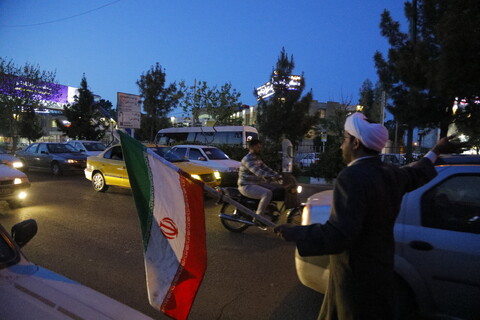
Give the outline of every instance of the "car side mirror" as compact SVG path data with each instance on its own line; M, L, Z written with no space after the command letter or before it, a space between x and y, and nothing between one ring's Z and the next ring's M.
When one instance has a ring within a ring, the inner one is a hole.
M11 232L12 237L17 244L21 247L25 246L36 234L38 230L37 222L33 219L29 219L16 224L12 227Z

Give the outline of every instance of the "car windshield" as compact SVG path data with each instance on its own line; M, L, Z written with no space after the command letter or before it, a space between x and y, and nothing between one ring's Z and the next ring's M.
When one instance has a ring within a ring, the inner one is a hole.
M156 153L158 154L167 160L167 161L172 162L187 162L188 160L182 158L173 152L171 151L169 151L163 154L163 155L157 152ZM155 149L154 147L153 149Z
M215 148L204 148L202 149L210 160L222 160L229 159L229 158L224 152L219 149Z
M79 151L73 147L67 144L57 143L53 143L55 144L48 144L47 147L49 152L52 153L78 153Z
M89 151L102 151L106 149L106 146L103 144L99 142L84 142L83 144L86 150Z

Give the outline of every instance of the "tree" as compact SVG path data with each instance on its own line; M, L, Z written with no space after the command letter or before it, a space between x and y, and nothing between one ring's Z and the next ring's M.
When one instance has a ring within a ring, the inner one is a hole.
M321 130L327 132L327 139L324 152L321 154L318 162L311 165L310 172L313 177L321 177L329 181L333 180L344 167L342 155L340 148L344 134L344 125L347 116L351 111L350 103L342 102L334 106L333 113L327 118L319 119L319 126ZM315 145L320 146L323 144L318 137L313 140Z
M39 66L26 63L22 66L17 66L12 60L8 61L0 57L0 133L6 137L11 138L13 151L15 151L20 137L26 138L30 140L35 140L42 136L41 128L39 119L35 112L35 109L42 109L48 106L48 100L52 100L59 95L60 86L55 83L55 72L43 71Z
M241 109L242 104L239 100L241 94L237 90L232 87L231 83L226 83L219 88L217 86L209 87L206 81L195 81L194 86L188 86L183 80L180 84L182 94L181 105L185 113L192 115L192 124L194 125L200 122L199 118L201 113L207 114L215 121L215 125L241 125L241 119L236 119L232 118L232 115Z
M409 22L409 34L400 32L400 24L392 19L387 9L383 12L380 26L382 34L388 39L391 46L388 53L388 61L378 52L374 55L375 63L381 83L394 103L389 109L399 123L407 125L407 155L411 153L413 127L441 126L441 136L447 135L448 125L452 120L452 107L455 97L467 97L476 95L480 84L479 74L480 70L480 35L476 25L480 17L480 2L473 0L466 0L458 2L435 0L415 0L405 3L405 14Z
M291 140L293 144L297 144L316 123L316 117L309 114L310 106L313 96L311 91L302 97L305 84L303 73L301 77L292 75L293 70L295 66L293 56L289 59L283 47L277 62L275 70L271 74L271 81L273 88L273 95L267 100L261 99L258 105L257 123L260 134L273 143L280 143L283 135L287 138ZM259 99L259 93L255 89L254 93ZM294 87L290 82L295 82Z
M140 94L143 99L143 108L146 114L146 115L142 117L140 132L144 140L153 141L159 129L170 126L167 115L178 103L181 96L178 90L175 82L167 86L166 85L166 76L165 69L162 69L161 65L157 62L151 69L141 75L139 80L136 83L139 88Z
M73 104L65 106L64 113L70 124L69 126L65 126L57 121L60 129L69 137L78 140L100 140L104 135L109 126L109 124L103 113L101 112L100 107L94 100L94 95L88 87L87 80L84 73L78 91L78 95L75 95Z
M374 87L372 82L367 78L363 83L360 92L360 96L358 104L364 107L362 111L371 121L379 123L383 123L382 114L382 97L383 91L379 83Z

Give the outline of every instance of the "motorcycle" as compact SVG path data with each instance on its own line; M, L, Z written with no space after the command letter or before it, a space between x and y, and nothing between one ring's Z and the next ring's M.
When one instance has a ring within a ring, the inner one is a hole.
M297 185L295 178L289 173L284 173L280 183L283 188L272 189L273 193L272 200L265 210L265 214L269 216L272 223L277 223L282 215L286 215L286 222L299 225L301 224L301 216L304 205L299 202L298 195L302 191L302 187ZM241 205L240 207L228 202L223 202L219 215L222 225L227 229L232 232L240 233L253 225L263 230L268 229L265 224L251 214L248 214L241 210L241 206L255 212L259 204L259 200L249 198L241 194L238 188L232 187L222 188L221 192Z

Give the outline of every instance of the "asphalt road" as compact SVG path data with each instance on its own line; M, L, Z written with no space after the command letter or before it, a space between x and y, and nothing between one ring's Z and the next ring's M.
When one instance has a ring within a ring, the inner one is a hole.
M46 173L28 173L32 183L29 199L25 207L14 210L9 209L6 203L0 201L0 223L8 230L16 223L29 218L36 219L39 226L38 234L23 250L29 259L35 263L64 275L122 302L156 319L170 319L148 305L139 223L130 190L112 187L105 193L97 193L92 189L89 181L79 174L56 177ZM302 285L296 275L294 263L294 245L283 241L276 237L271 230L264 231L251 227L241 234L234 234L223 228L217 216L219 206L210 198L205 203L208 260L206 273L188 319L316 319L321 303L322 295ZM319 189L307 187L302 198Z

